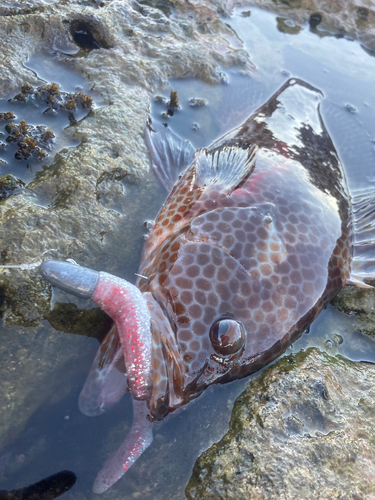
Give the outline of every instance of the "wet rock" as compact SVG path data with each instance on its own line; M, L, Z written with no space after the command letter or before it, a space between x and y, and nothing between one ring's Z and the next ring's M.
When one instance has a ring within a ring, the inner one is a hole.
M80 142L79 147L64 150L55 156L41 145L35 129L28 131L16 140L18 158L28 161L35 155L44 157L49 152L49 162L16 198L9 195L0 209L1 250L6 249L9 257L3 264L24 263L51 248L59 249L56 258L72 257L81 264L102 269L104 256L110 264L103 267L108 271L122 275L121 262L130 262L141 251L143 231L133 218L142 203L133 196L135 192L150 190L149 195L156 212L163 200L157 195L159 187L153 180L145 181L149 166L149 158L143 136L145 120L149 111L150 91L167 87L169 78L186 76L197 77L209 82L219 82L223 77L217 63L229 67L240 64L244 73L252 70L248 54L237 47L238 39L212 6L190 6L191 21L186 22L186 4L175 1L173 19L167 17L160 8L128 1L103 2L82 8L80 1L49 4L35 0L25 9L23 2L4 3L0 10L0 39L3 49L0 55L0 98L14 97L28 104L35 98L46 102L49 110L63 109L72 112L78 105L90 109L84 92L67 93L56 83L44 83L24 63L43 48L46 65L51 66L56 62L56 81L59 71L76 72L84 76L98 101L88 115L64 130L70 141ZM40 312L46 309L45 296L31 292ZM17 313L3 312L8 321L14 322L26 315L19 314L20 306ZM120 170L129 182L126 189L122 180L108 181ZM21 121L12 126L11 135L20 134ZM3 287L13 287L11 275L3 279ZM24 274L23 279L31 291L34 282ZM123 240L124 233L135 237L129 243ZM8 307L15 302L7 299Z
M375 338L375 289L367 289L347 286L333 299L332 303L338 310L351 315L355 314L359 320L357 328L360 331L367 334L373 338ZM368 282L373 286L375 286L375 282Z
M292 20L279 17L276 18L277 24L277 26L278 30L284 33L289 34L293 34L291 35L297 34L302 30L301 26L296 25Z
M56 303L53 309L46 314L46 318L49 322L57 331L97 338L97 339L102 340L106 332L108 332L112 324L112 321L100 308L96 307L89 309L79 309L76 304L70 303Z
M25 183L19 179L10 174L4 176L0 176L0 199L7 198L8 196L16 194L21 192L25 185ZM1 144L0 147L1 149ZM1 159L0 162L1 164Z
M189 101L189 105L194 108L196 108L201 107L206 105L206 101L204 99L198 98L190 98Z
M353 39L357 39L362 43L365 50L368 49L372 52L375 48L375 9L373 4L359 0L339 0L335 1L319 0L252 0L250 4L276 13L281 17L289 21L293 21L296 29L305 24L309 23L310 29L320 36L334 35L340 37L344 36ZM250 3L246 1L221 0L221 9L229 16L234 5L247 5ZM290 28L284 22L278 21L278 28L287 33Z
M5 323L12 324L21 324L24 326L36 326L39 322L41 317L45 316L49 309L49 301L51 297L50 289L43 279L39 275L38 271L28 271L26 280L24 277L22 271L11 270L4 271L0 277L0 290L2 290L2 299L0 307L1 315Z
M339 498L346 499L372 498L375 475L375 414L373 410L375 402L375 369L373 365L351 362L340 356L333 357L314 348L287 356L266 370L258 379L254 380L235 402L229 430L222 440L203 453L194 466L193 473L186 490L187 499L270 499L274 498L325 499Z

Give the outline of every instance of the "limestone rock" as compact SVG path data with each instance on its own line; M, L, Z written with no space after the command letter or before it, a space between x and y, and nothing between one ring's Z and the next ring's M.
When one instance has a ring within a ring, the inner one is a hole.
M314 348L310 348L295 355L286 356L264 371L238 398L235 403L229 430L222 440L203 453L196 463L186 490L187 499L247 499L260 500L285 498L312 499L372 499L374 494L375 458L375 369L371 364L351 362L340 356L333 357Z
M283 22L279 22L282 31L291 32L285 28L291 20L295 25L293 33L299 32L297 28L308 22L312 30L319 36L333 35L353 39L357 39L363 44L363 48L371 53L375 50L375 8L373 2L366 0L337 0L333 1L327 0L252 0L250 4L274 12L283 17ZM248 6L250 2L242 0L220 0L220 9L229 16L234 6L241 5Z
M354 314L359 318L358 326L358 330L369 335L370 337L375 338L375 289L368 289L353 287L345 287L335 298L332 303L337 309L348 314ZM374 287L375 282L368 282Z

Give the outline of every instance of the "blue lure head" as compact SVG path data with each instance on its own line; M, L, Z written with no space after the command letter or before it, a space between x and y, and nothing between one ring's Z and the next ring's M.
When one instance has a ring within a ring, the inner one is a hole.
M99 278L99 274L97 271L77 265L68 261L47 260L40 265L40 274L49 282L54 286L66 292L85 299L90 299L96 287Z

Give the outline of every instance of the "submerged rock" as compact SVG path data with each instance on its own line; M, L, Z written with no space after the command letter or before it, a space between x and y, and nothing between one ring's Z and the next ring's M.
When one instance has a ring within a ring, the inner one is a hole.
M360 331L374 338L375 338L375 289L368 289L353 287L345 287L335 298L332 303L338 310L350 314L355 314L359 320L357 328ZM375 282L368 282L373 286L375 286Z
M0 176L0 199L6 198L11 195L18 193L22 190L25 185L25 183L19 179L10 174L4 176ZM1 164L1 159L0 162Z
M345 37L351 39L357 39L363 44L363 48L371 53L375 50L375 8L373 3L360 0L337 0L333 1L321 0L251 0L250 4L276 13L283 18L277 18L278 27L280 31L291 34L297 34L303 25L307 23L313 32L320 36L332 35L338 37ZM221 8L223 12L229 14L235 5L249 6L249 1L221 0Z
M274 499L286 498L315 499L357 499L372 498L375 478L375 368L370 364L352 362L340 356L333 357L313 347L294 355L286 356L261 374L236 400L232 414L229 430L222 440L203 453L194 466L193 473L186 490L187 499Z

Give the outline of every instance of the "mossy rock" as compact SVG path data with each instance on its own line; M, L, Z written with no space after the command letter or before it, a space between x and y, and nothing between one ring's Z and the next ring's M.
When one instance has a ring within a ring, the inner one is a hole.
M53 309L47 313L45 317L55 329L61 332L87 336L96 338L101 341L108 331L113 321L98 307L94 307L90 309L79 309L76 304L70 303L56 303Z
M371 364L351 362L339 356L333 357L313 347L294 355L286 356L270 367L257 379L251 382L246 390L236 399L228 432L221 441L210 448L196 461L191 478L186 489L187 499L273 499L288 498L311 499L352 499L369 498L374 493L375 463L375 369Z
M367 289L348 286L343 289L332 301L332 305L340 311L350 314L355 314L358 318L360 320L358 328L361 332L375 338L375 289ZM375 286L375 281L369 283L370 285Z

